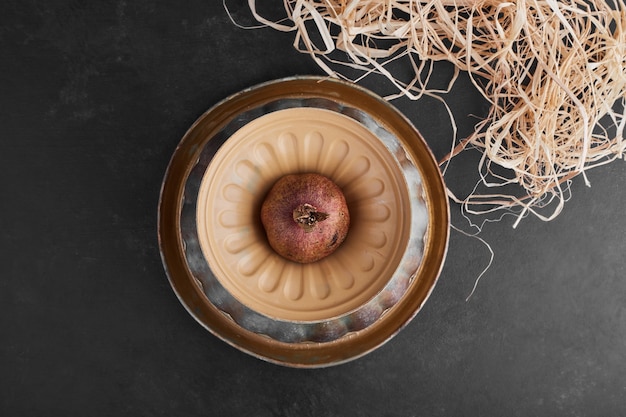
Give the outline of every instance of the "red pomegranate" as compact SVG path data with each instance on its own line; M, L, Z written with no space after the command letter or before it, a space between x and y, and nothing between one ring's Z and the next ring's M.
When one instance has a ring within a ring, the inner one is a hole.
M340 187L327 177L316 173L288 174L280 178L269 191L261 207L261 218L270 246L279 254L289 260L301 263L309 263L317 261L333 253L346 238L350 223L350 218L345 198Z

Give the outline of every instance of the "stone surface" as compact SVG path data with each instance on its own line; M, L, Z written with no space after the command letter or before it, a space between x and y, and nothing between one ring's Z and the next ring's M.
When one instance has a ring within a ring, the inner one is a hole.
M0 6L0 260L0 415L184 416L414 416L527 416L624 415L626 363L626 223L624 219L626 165L619 161L589 173L590 189L578 178L572 183L572 197L561 216L549 224L529 217L513 230L513 217L486 224L480 236L493 246L495 261L467 302L475 280L489 260L489 250L477 240L453 230L448 258L439 283L421 313L393 340L364 358L333 368L303 371L275 366L245 355L212 336L189 316L171 290L161 264L156 237L156 213L160 184L169 159L183 133L200 114L226 96L256 83L290 75L322 73L310 58L292 49L293 35L266 29L243 30L231 23L220 1L5 1ZM446 111L437 101L426 98L413 103L402 99L395 102L424 135L438 158L451 148ZM487 107L465 78L448 98L464 136ZM447 177L451 186L469 188L475 180L475 160L462 157ZM234 18L245 26L254 24L244 1L226 1ZM362 84L383 95L389 88L380 78L368 77ZM468 228L456 205L451 206L456 226ZM442 64L434 78L445 81L450 69Z

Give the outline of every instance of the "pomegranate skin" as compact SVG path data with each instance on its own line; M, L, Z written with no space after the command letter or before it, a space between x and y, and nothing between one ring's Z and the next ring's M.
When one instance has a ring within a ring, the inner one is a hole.
M350 216L345 198L339 186L325 176L315 173L305 173L303 174L289 174L280 178L269 191L261 207L261 221L265 230L269 244L278 254L289 260L300 263L309 263L318 261L334 252L346 238L350 223Z

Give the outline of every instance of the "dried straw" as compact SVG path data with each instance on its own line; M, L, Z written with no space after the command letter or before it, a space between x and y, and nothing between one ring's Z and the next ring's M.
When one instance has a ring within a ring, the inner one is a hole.
M417 99L424 95L437 96L444 92L428 88L433 62L444 60L453 63L457 71L467 71L475 85L491 105L488 116L478 123L473 134L459 142L441 162L444 167L463 150L477 147L483 154L478 167L481 185L491 188L520 185L523 193L479 193L475 191L460 199L449 190L450 197L461 204L467 213L480 214L503 209L516 209L520 219L530 212L547 221L561 212L571 178L581 174L587 183L586 170L624 157L626 143L623 139L626 92L626 8L623 0L576 0L561 2L554 0L513 0L507 2L492 0L283 0L288 19L278 22L265 18L257 11L255 0L249 0L250 10L260 23L282 31L294 31L294 46L312 57L331 76L347 79L346 74L331 68L339 64L368 73L379 73L388 78L398 90L398 94ZM401 58L408 58L414 72L412 80L402 81L390 68L390 64ZM502 176L503 169L511 175Z

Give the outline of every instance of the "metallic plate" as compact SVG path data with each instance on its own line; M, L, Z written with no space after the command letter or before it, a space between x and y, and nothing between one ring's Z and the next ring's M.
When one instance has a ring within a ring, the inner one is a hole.
M386 342L414 317L430 294L438 278L447 250L449 227L449 210L444 183L435 160L421 135L403 115L378 96L353 84L321 77L295 77L262 84L233 95L210 109L195 122L184 136L171 159L163 182L159 206L158 231L162 260L170 282L180 301L194 318L216 336L235 347L251 355L274 363L296 367L320 367L338 364L360 357ZM418 211L427 208L427 225L413 224L410 243L396 272L382 291L359 308L337 317L310 322L278 320L259 313L242 304L227 291L213 273L200 249L196 227L197 196L204 173L218 150L239 128L264 115L288 108L315 108L335 111L356 120L375 134L397 157L409 186L413 219L420 218Z

